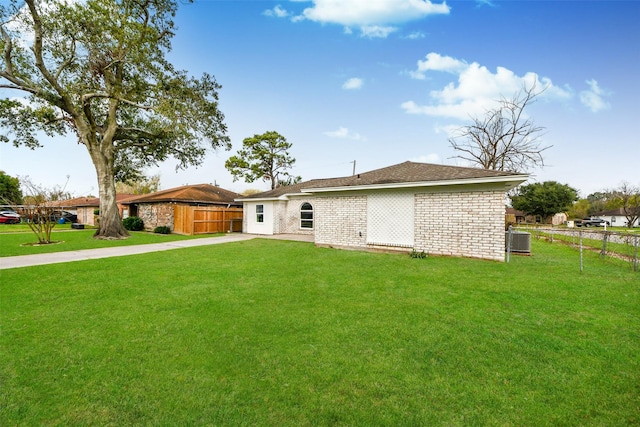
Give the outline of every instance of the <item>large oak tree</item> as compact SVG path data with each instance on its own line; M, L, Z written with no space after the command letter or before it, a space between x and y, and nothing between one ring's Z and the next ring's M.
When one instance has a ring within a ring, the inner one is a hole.
M143 168L174 157L181 168L200 163L209 148L230 148L223 116L218 107L219 84L208 73L197 79L174 67L166 58L175 29L173 20L178 2L166 0L87 0L79 2L61 0L12 2L0 8L1 32L0 87L24 98L0 98L0 140L19 146L38 147L42 136L74 134L78 142L85 146L96 170L100 200L100 224L95 237L120 238L128 235L121 223L116 203L116 180L126 180L136 176Z

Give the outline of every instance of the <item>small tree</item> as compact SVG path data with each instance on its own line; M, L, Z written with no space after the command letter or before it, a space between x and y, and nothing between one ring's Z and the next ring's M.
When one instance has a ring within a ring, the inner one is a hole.
M591 205L588 199L580 199L573 204L567 211L569 218L584 218L588 216L591 208Z
M290 156L287 150L291 148L292 144L286 141L285 137L274 131L269 131L261 135L257 134L250 138L243 139L243 148L238 151L237 155L231 157L225 162L225 166L231 173L235 181L241 178L250 183L258 179L271 182L271 189L277 188L279 182L288 180L292 178L290 174L285 171L295 163L295 159Z
M536 92L536 84L529 87L524 86L521 91L509 99L503 97L499 102L498 106L488 111L483 118L476 117L472 119L473 123L459 129L449 140L451 147L457 152L462 153L453 157L468 161L485 169L496 170L504 170L516 172L525 172L534 167L544 166L543 152L552 146L542 146L540 138L544 128L535 125L533 121L525 117L524 112L525 108L534 102L536 98L541 92Z
M621 207L627 221L627 227L631 228L640 218L640 186L634 186L624 181L615 191L616 199Z
M511 198L513 208L520 210L529 215L533 215L540 216L545 221L558 213L567 211L577 199L578 192L570 186L553 181L547 181L542 183L536 183L520 186L516 192Z
M22 200L23 196L22 192L20 188L20 182L18 178L7 175L4 171L0 171L0 203L10 205L17 205L22 204Z
M27 194L24 198L24 205L15 208L27 222L32 232L36 235L39 244L48 244L52 243L51 236L52 231L56 224L53 214L55 210L60 209L50 205L50 202L55 200L60 191L57 187L52 190L35 184L27 177L21 177L22 185Z

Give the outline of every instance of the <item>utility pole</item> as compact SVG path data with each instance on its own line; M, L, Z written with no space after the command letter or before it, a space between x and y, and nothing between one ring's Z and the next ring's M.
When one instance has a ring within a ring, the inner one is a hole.
M356 175L355 174L356 166L356 160L353 161L349 163L353 163L353 169L352 176Z

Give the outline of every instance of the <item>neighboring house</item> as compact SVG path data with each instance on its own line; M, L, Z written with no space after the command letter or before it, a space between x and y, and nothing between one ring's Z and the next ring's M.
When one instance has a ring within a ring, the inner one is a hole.
M533 215L527 215L522 211L515 210L514 208L506 208L505 220L507 224L518 224L523 223L532 224L543 223L543 219L539 216ZM557 213L545 222L544 223L555 225L560 225L565 224L568 218L566 213Z
M517 210L511 207L507 207L506 209L505 218L505 222L508 224L515 224L524 223L526 220L526 214L522 211Z
M617 209L603 211L593 215L595 217L600 218L604 220L609 222L611 226L626 227L628 226L628 220L622 207ZM633 227L640 227L640 219L635 219L637 220L633 223Z
M146 194L132 197L126 200L125 204L128 208L128 216L139 216L143 221L146 230L153 230L159 226L168 226L172 231L190 234L198 233L193 226L193 216L189 220L190 224L183 224L183 220L176 217L177 207L213 207L225 210L231 208L242 208L242 203L234 201L241 195L210 184L201 184L183 186L159 191L154 193ZM212 222L213 220L202 219L203 222ZM238 220L238 229L240 226L240 220Z
M314 235L315 245L343 248L382 250L422 251L431 254L472 257L499 260L504 260L505 193L526 180L527 175L508 172L409 162L347 177L312 180L237 199L244 204L243 232L254 234L274 234L289 233Z
M100 204L100 199L93 197L80 197L59 201L51 202L51 206L56 206L61 208L61 210L66 210L77 214L78 222L79 223L87 225L96 225L97 215L94 213L99 210ZM116 194L116 200L121 218L127 217L127 209L122 202L130 198L135 195L129 194Z

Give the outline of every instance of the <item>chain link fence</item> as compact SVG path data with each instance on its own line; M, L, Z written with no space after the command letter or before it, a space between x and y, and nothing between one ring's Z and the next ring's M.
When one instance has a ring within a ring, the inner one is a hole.
M640 241L640 230L626 231L614 231L602 229L592 229L540 226L529 225L516 227L512 230L531 233L532 238L546 240L552 243L564 244L569 245L580 252L580 271L584 270L584 253L588 251L599 253L600 258L605 259L609 258L623 261L629 265L633 271L640 271L639 253Z

